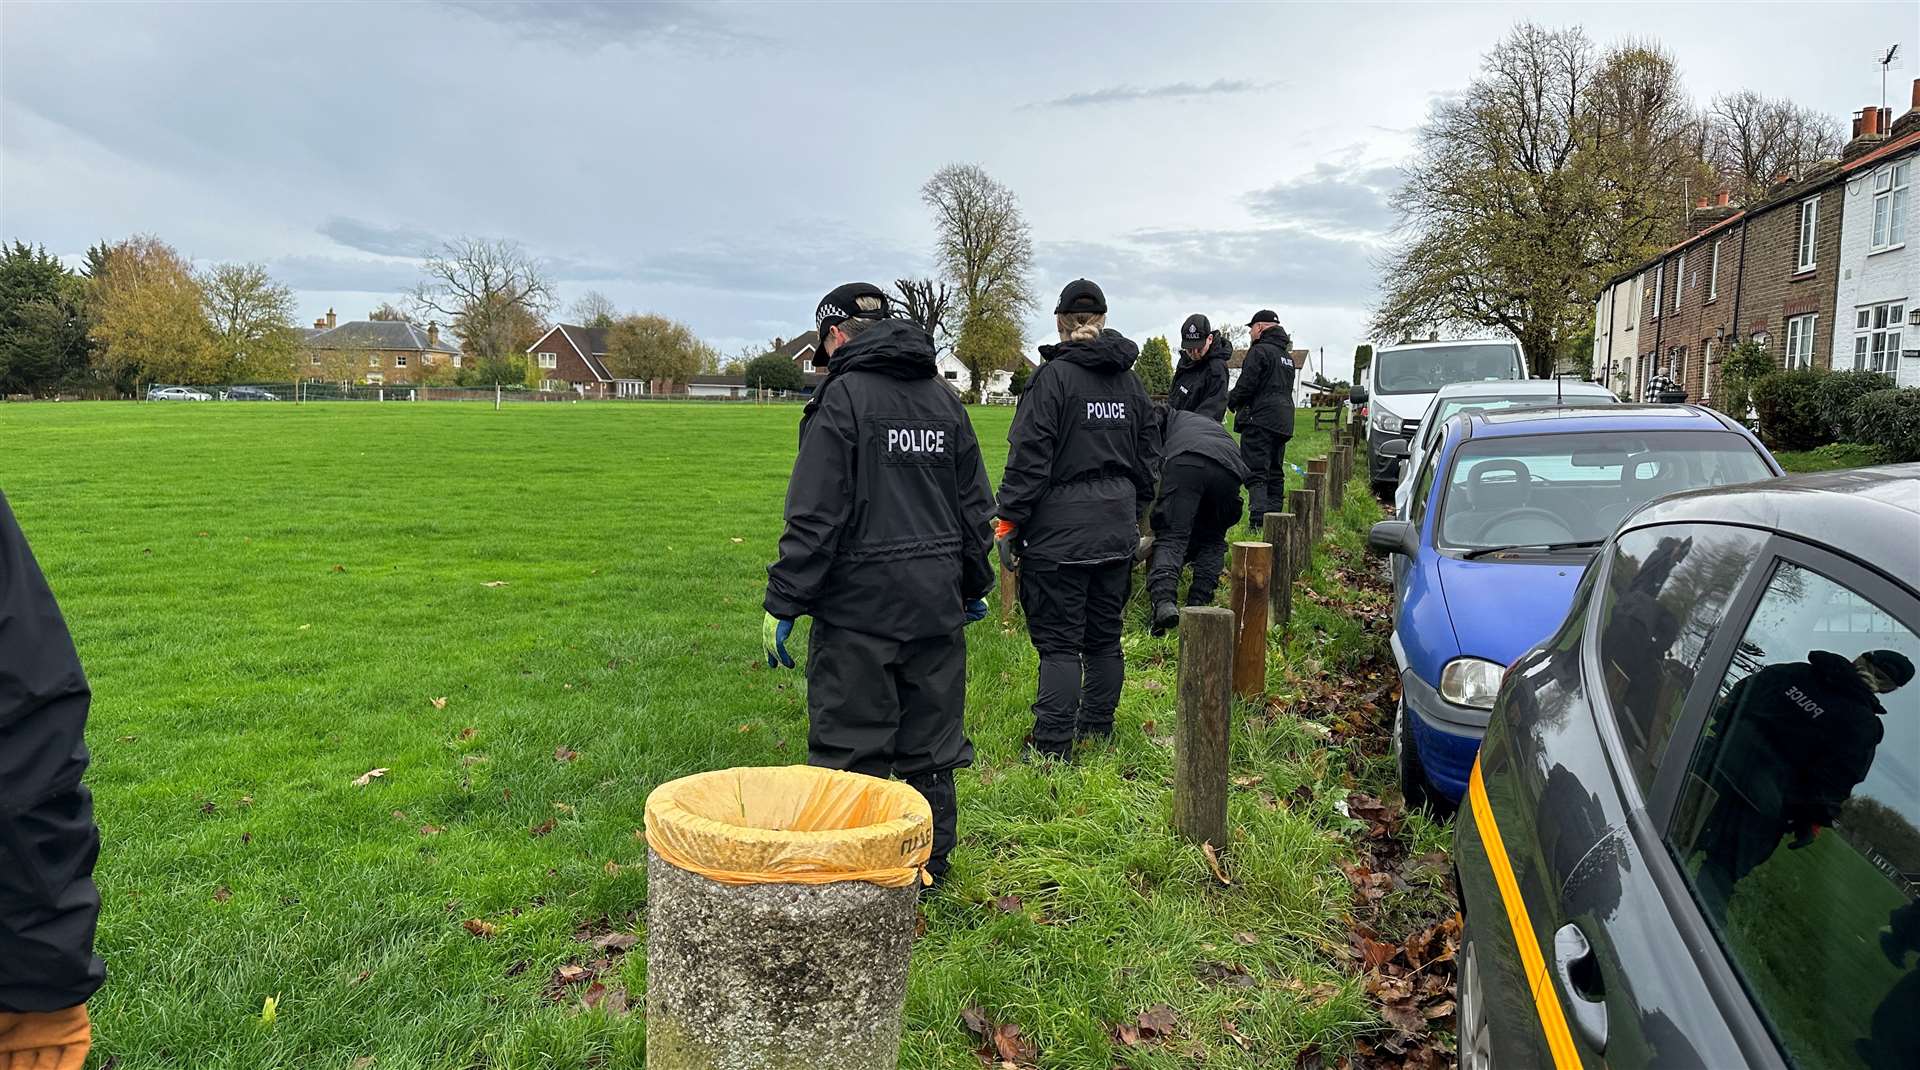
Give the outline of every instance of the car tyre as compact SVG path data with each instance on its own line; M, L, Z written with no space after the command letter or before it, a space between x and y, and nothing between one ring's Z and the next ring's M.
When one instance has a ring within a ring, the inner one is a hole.
M1457 1063L1459 1070L1492 1070L1490 1025L1479 970L1471 923L1463 929L1461 949L1458 956L1456 1002L1458 1010L1457 1025Z
M1399 786L1407 809L1430 808L1434 805L1434 797L1428 786L1424 772L1421 766L1410 714L1403 699L1396 704L1391 746Z

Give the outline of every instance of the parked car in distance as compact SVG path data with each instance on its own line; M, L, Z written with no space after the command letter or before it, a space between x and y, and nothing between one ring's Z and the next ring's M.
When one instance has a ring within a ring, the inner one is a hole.
M1457 965L1461 1068L1610 1067L1894 1068L1920 1065L1920 682L1920 464L1807 475L1664 498L1639 510L1602 548L1558 630L1506 672L1455 833L1454 859L1466 925Z
M1696 406L1619 406L1464 412L1448 420L1417 474L1408 519L1379 522L1369 531L1369 549L1395 555L1393 652L1402 685L1393 736L1402 789L1410 804L1461 799L1502 673L1515 658L1549 634L1564 618L1576 587L1596 550L1636 507L1668 493L1754 481L1782 473L1778 464L1750 432L1722 414Z
M1482 339L1444 342L1422 342L1383 347L1375 353L1362 381L1349 394L1353 405L1366 407L1369 474L1375 493L1383 496L1393 490L1398 471L1394 454L1386 451L1387 444L1409 438L1437 391L1452 383L1527 379L1525 357L1518 342L1510 339Z
M212 400L211 395L187 387L174 386L170 387L151 387L146 398L151 401L168 400L203 401Z
M280 400L279 396L263 388L252 386L234 386L225 391L222 395L225 400L236 401L275 401Z
M1420 417L1418 429L1410 440L1390 439L1382 447L1391 457L1405 452L1394 494L1395 516L1405 517L1413 476L1426 451L1431 448L1446 420L1466 409L1489 411L1525 406L1616 404L1620 399L1603 385L1590 382L1559 378L1487 382L1456 383L1441 387Z

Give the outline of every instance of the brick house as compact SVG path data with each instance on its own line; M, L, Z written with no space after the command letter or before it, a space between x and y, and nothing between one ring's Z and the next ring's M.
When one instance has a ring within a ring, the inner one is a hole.
M778 341L773 351L793 361L803 375L826 375L828 358L820 349L817 331L809 330L787 341Z
M1785 367L1831 368L1837 337L1834 322L1837 295L1843 276L1842 240L1849 190L1857 177L1877 172L1875 164L1918 140L1910 115L1901 119L1903 132L1890 140L1881 130L1883 116L1876 107L1863 113L1841 160L1818 165L1801 178L1783 178L1756 203L1738 209L1721 193L1717 204L1698 201L1692 217L1692 236L1607 283L1595 305L1595 358L1601 380L1625 397L1644 398L1648 381L1664 373L1686 390L1689 398L1711 404L1717 387L1719 358L1736 342L1750 338L1768 346ZM1841 364L1851 367L1851 350Z
M606 328L557 324L526 349L530 369L537 370L540 390L559 392L569 391L591 398L656 396L685 391L664 380L645 380L619 377L611 373L606 363L608 332Z
M307 359L303 369L310 380L358 380L375 384L408 384L420 381L428 368L442 366L452 369L461 368L461 351L442 336L437 323L429 323L424 329L405 321L371 319L341 323L331 308L324 319L318 319L300 341Z

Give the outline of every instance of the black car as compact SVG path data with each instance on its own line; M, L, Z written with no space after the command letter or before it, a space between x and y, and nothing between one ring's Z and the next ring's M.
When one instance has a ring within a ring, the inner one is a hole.
M235 386L228 389L224 395L226 400L241 401L249 400L264 401L275 401L280 400L277 395L261 387L249 386Z
M1460 1065L1471 1070L1547 1067L1920 1068L1920 681L1920 463L1789 478L1660 498L1629 516L1594 559L1558 632L1507 669L1456 829L1455 858L1467 930L1459 962Z

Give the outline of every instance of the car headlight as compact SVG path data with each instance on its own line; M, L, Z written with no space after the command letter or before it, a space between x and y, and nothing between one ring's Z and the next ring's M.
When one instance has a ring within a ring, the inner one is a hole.
M1439 692L1442 698L1452 704L1469 708L1492 710L1506 667L1480 658L1462 657L1449 662L1441 673Z
M1396 415L1382 408L1376 408L1371 418L1372 425L1375 430L1387 434L1399 434L1401 430L1402 420Z

